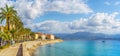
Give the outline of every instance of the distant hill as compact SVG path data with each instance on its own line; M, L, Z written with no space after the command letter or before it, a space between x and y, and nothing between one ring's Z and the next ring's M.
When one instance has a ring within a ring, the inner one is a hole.
M74 39L74 40L78 39L82 39L95 40L103 39L106 40L120 40L120 34L116 34L110 35L101 33L97 33L83 32L76 32L78 33L68 34L54 34L58 37L66 40L70 39Z

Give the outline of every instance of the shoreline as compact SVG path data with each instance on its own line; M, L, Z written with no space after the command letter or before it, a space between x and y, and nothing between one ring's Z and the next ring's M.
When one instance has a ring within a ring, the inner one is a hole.
M34 53L37 48L43 45L56 43L62 42L64 41L60 39L56 39L54 40L48 40L36 41L32 41L24 42L23 45L23 56L34 56Z

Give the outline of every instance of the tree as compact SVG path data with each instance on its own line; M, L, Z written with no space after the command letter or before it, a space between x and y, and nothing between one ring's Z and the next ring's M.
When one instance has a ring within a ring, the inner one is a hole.
M7 4L5 8L1 8L0 11L1 9L0 16L0 22L3 22L3 20L7 20L6 21L7 30L10 30L10 22L16 19L16 15L17 13L15 9L14 11L14 7L8 7L8 6Z
M32 32L30 33L31 39L32 40L34 40L35 34L36 33Z
M2 32L0 30L0 37L1 37L5 40L10 40L11 39L10 35L6 34L8 33Z
M30 35L31 29L27 28L24 28L25 36L26 37L25 40L29 40L30 39Z
M6 25L5 29L3 33L0 32L0 36L3 36L5 40L6 38L8 41L11 40L11 39L16 40L18 41L19 39L22 40L30 40L30 37L33 36L34 36L34 32L30 31L32 30L28 28L24 28L24 24L23 23L20 19L21 17L17 15L17 11L13 9L15 8L13 7L9 7L7 4L4 8L0 8L1 12L0 10L0 23L2 23L5 19L6 21ZM8 39L9 39L10 40L8 40Z

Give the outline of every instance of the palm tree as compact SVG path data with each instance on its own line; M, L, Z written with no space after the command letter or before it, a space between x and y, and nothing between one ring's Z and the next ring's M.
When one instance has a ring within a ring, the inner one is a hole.
M0 8L1 12L0 13L0 23L2 23L5 19L6 21L6 25L5 29L6 29L4 32L4 34L0 32L0 34L2 37L3 35L5 39L8 39L6 38L5 37L7 36L8 36L11 41L12 37L15 41L15 39L19 39L24 40L22 39L29 40L30 38L30 36L34 36L34 32L30 31L32 30L28 28L24 28L23 22L21 21L19 16L17 15L17 11L13 9L15 8L13 7L9 7L7 4L6 7L2 8ZM23 36L22 38L20 37ZM8 35L6 35L6 34L7 34Z
M30 39L30 35L31 29L27 28L24 28L24 32L25 36L24 34L25 38L23 39L28 40Z
M31 39L32 40L34 40L35 34L36 33L32 32L30 33Z
M13 41L15 38L15 32L18 30L15 29L13 29L11 30L10 31Z
M15 24L15 29L16 31L14 33L14 37L18 38L17 39L17 41L21 39L22 40L21 36L24 35L24 31L23 28L24 30L23 23L21 21L17 21L19 22Z
M21 28L23 28L23 25L22 21L21 21L19 16L16 16L16 19L12 20L11 26L12 28L13 29L9 31L11 32L13 39L14 39L18 40L18 36L16 36L18 35ZM16 34L16 35L15 35L15 34Z
M10 35L6 34L8 33L2 32L0 30L0 36L5 40L10 40L11 39Z
M0 22L3 22L3 20L6 20L6 25L8 30L10 30L10 22L15 19L16 19L17 12L16 11L15 9L14 11L14 7L8 7L8 6L7 4L5 8L1 8L0 11L1 9L0 16Z

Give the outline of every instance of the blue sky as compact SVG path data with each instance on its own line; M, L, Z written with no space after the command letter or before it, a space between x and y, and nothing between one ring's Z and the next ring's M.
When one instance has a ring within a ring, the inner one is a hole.
M76 20L82 18L86 18L90 16L92 16L90 15L98 12L105 13L110 13L108 14L115 12L119 12L120 11L120 7L118 3L118 5L115 5L115 3L120 2L119 0L87 0L86 4L87 2L87 4L94 12L87 14L78 14L80 13L76 14L74 14L70 13L72 14L67 14L56 12L49 12L43 13L45 14L40 17L37 17L40 19L34 19L34 23L36 23L47 20L52 20L63 21L61 22L66 21L71 21ZM105 3L110 3L110 5L109 5ZM118 18L120 18L119 16L115 16Z
M79 19L80 17L84 17L85 18L89 16L89 14L66 14L55 12L48 12L46 13L40 17L38 17L39 19L40 20L36 19L35 18L34 23L37 23L41 21L50 20L55 20L64 22L65 21L66 22L67 20L67 22Z
M7 4L10 6L14 6L18 13L22 18L21 19L24 23L26 25L24 26L32 29L32 31L38 32L36 31L47 33L67 33L84 32L102 33L109 34L119 34L120 32L120 0L2 0L4 1L0 1L0 7L4 7L6 3Z

